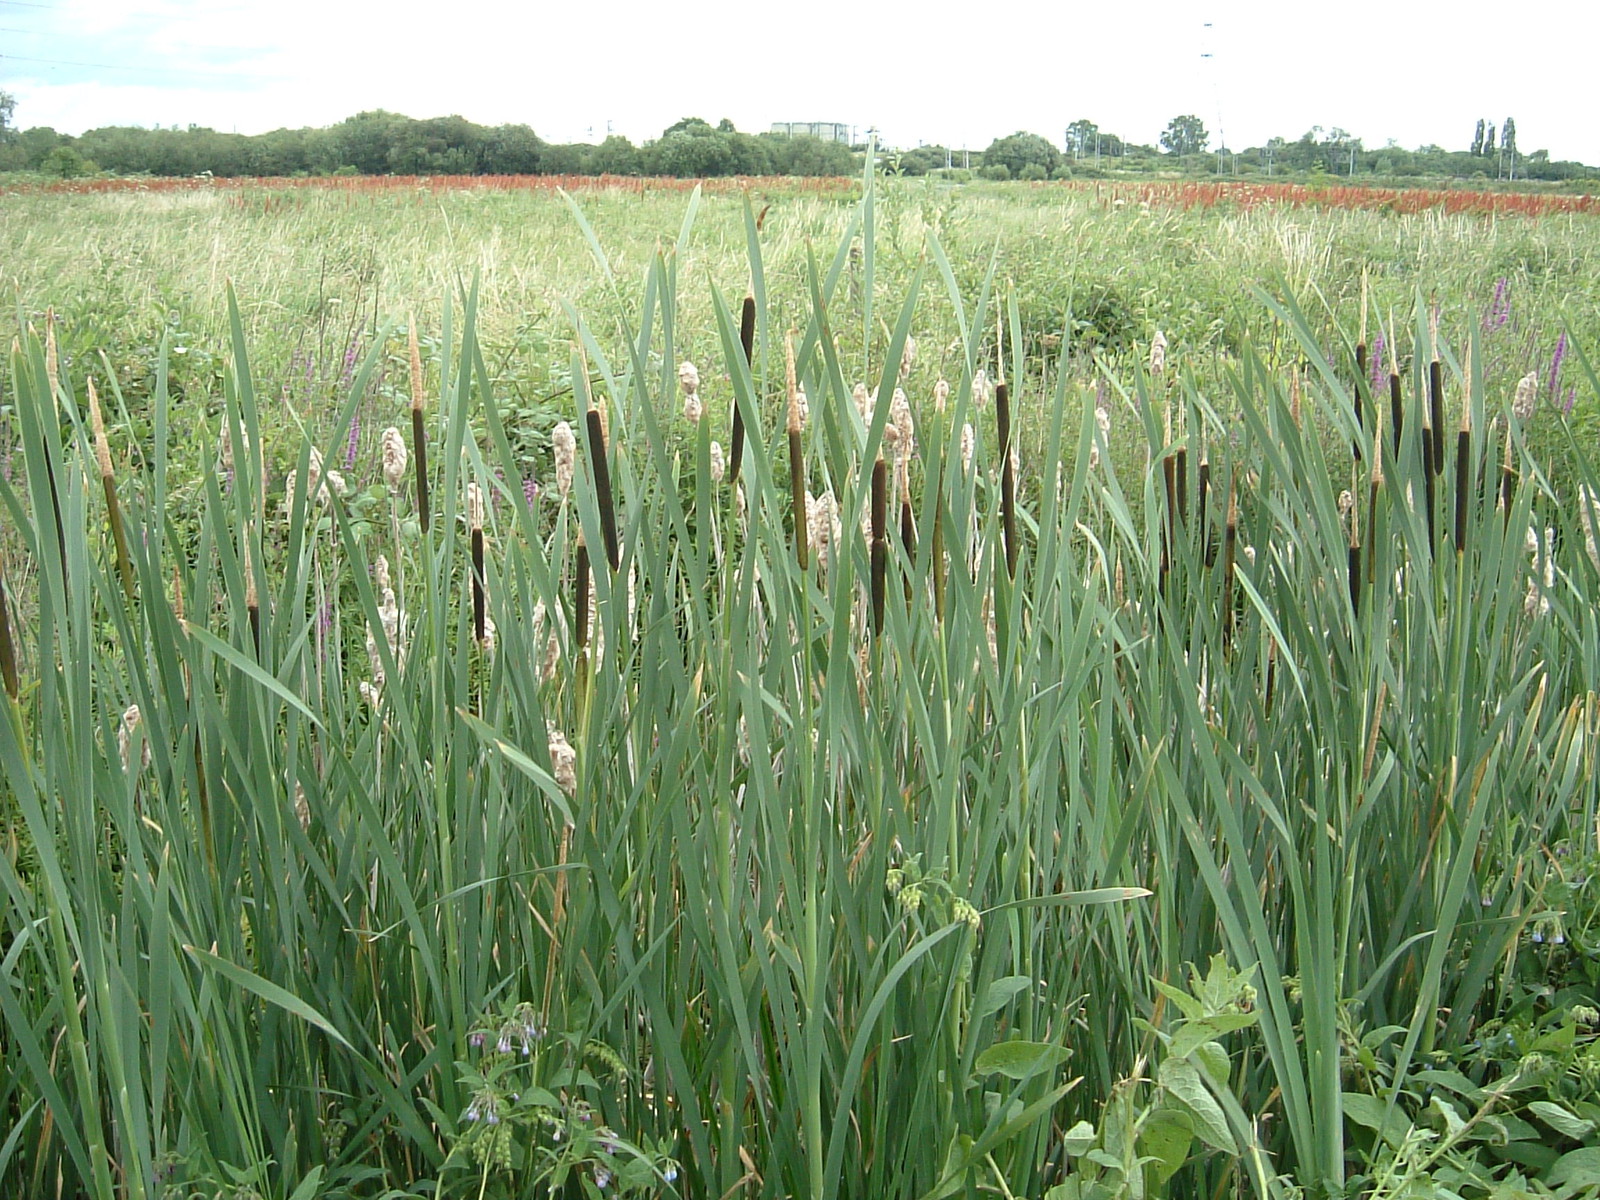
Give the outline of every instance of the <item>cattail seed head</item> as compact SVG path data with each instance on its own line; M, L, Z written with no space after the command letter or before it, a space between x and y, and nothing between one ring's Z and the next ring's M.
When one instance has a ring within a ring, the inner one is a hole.
M381 464L383 477L388 488L393 492L398 490L403 482L408 460L408 455L403 436L396 426L386 427L381 436Z
M992 397L992 388L986 370L980 368L973 375L971 388L973 403L980 409L986 407Z
M1164 373L1166 364L1166 356L1168 343L1163 332L1157 329L1151 341L1148 360L1148 367L1150 375L1159 376Z
M120 758L124 771L130 767L132 742L138 735L142 725L142 715L138 704L130 704L122 714L118 727L117 739ZM151 755L149 745L145 741L141 751L141 767L149 766Z
M1537 618L1547 614L1550 607L1549 595L1555 584L1554 562L1552 552L1554 530L1546 527L1542 542L1535 529L1530 526L1525 533L1525 544L1533 564L1524 605L1525 615Z
M960 452L963 471L970 474L972 470L975 450L975 433L972 424L966 422L962 428L960 440Z
M942 414L947 406L950 389L948 382L941 377L936 383L934 389L934 396L935 412Z
M485 511L484 497L481 487L475 482L468 482L465 489L465 505L468 528L474 530L480 530L484 527Z
M697 393L689 392L685 394L682 411L684 418L692 424L697 424L701 421L704 411L703 403Z
M45 324L46 329L45 340L45 355L46 377L51 393L52 404L61 389L59 373L59 359L55 327L56 318L52 307L46 311Z
M576 752L562 731L552 722L547 722L547 732L548 750L552 766L552 774L558 787L569 796L574 795L577 787L576 766Z
M414 412L422 412L424 405L424 379L420 348L414 316L409 319L408 338L409 363L411 392L411 404Z
M869 390L864 382L857 382L852 389L852 400L864 426L870 429L875 411L875 401L873 395Z
M392 585L390 566L386 556L380 554L375 561L373 571L374 582L380 594L391 589Z
M564 497L570 493L573 483L577 446L575 434L571 425L564 420L557 423L552 432L552 442L554 457L554 471L559 494Z
M683 361L678 368L678 377L681 388L687 396L692 396L698 393L700 385L700 376L696 365L690 361Z
M1532 417L1537 405L1539 379L1537 371L1531 371L1520 379L1516 387L1512 409L1512 414L1518 421L1526 421Z
M1096 431L1090 447L1089 460L1089 470L1095 470L1100 462L1102 444L1108 448L1111 430L1111 420L1109 410L1097 403L1094 412Z
M896 434L895 445L895 452L897 459L902 465L916 455L914 421L906 393L898 386L893 392L889 417Z
M815 497L808 492L806 498L808 544L815 552L820 563L826 564L830 558L832 548L842 536L842 528L834 495L830 489Z
M712 441L709 448L710 452L709 463L713 482L719 484L724 480L726 472L726 461L724 451L720 442Z
M1596 568L1600 570L1600 546L1597 546L1597 530L1596 497L1583 485L1579 485L1578 496L1580 522L1584 537L1585 550L1591 562Z
M903 382L910 374L915 364L917 356L917 346L915 338L908 335L904 343L899 370L899 379Z
M110 479L114 474L103 416L96 388L92 376L86 380L96 460L102 479Z

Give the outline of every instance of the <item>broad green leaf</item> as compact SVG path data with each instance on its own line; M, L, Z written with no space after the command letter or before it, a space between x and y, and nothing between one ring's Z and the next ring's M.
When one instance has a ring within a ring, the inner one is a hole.
M991 1015L1001 1009L1019 994L1031 987L1032 981L1027 975L1012 975L999 978L991 982L984 991L981 999L975 1010L975 1018L981 1019Z
M1580 1140L1589 1136L1595 1129L1594 1123L1578 1116L1554 1101L1532 1101L1528 1106L1529 1111L1565 1137Z
M1385 1100L1366 1093L1344 1092L1341 1097L1342 1110L1349 1119L1364 1127L1380 1133L1392 1144L1397 1144L1411 1124L1402 1111L1390 1108Z
M1188 1057L1202 1044L1214 1041L1223 1034L1254 1026L1259 1021L1256 1013L1224 1013L1185 1022L1172 1036L1169 1053L1178 1057Z
M1547 1182L1554 1187L1567 1186L1576 1189L1600 1188L1600 1147L1591 1146L1577 1149L1562 1155L1551 1170Z
M303 1179L292 1194L289 1200L313 1200L320 1188L324 1171L324 1166L320 1164L313 1167Z
M1014 1040L993 1044L979 1055L973 1066L979 1075L1000 1074L1020 1082L1048 1072L1062 1064L1070 1055L1070 1050L1054 1044Z
M1159 1082L1190 1116L1194 1124L1194 1133L1209 1145L1231 1154L1238 1154L1237 1145L1228 1127L1223 1109L1200 1075L1197 1067L1189 1059L1167 1058L1162 1063L1158 1073Z
M1081 1120L1063 1135L1063 1148L1070 1157L1078 1157L1088 1152L1097 1143L1098 1135L1095 1126L1086 1120Z
M1140 1156L1145 1160L1145 1177L1147 1192L1158 1192L1186 1161L1193 1136L1190 1120L1186 1114L1177 1110L1164 1108L1150 1114L1140 1131L1137 1145Z

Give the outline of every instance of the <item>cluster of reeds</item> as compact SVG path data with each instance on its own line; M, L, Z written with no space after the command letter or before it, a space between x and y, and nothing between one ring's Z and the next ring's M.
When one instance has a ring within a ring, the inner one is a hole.
M167 465L180 443L171 396L153 402L152 470L102 489L146 537L107 541L86 481L120 433L75 381L48 382L42 340L27 337L10 358L23 472L0 492L35 590L17 627L11 570L0 584L0 665L11 700L0 726L0 1031L9 1071L0 1082L0 1186L119 1199L238 1186L292 1196L429 1185L442 1194L533 1193L573 1138L551 1114L583 1112L633 1145L667 1146L683 1176L641 1167L626 1179L638 1193L939 1196L992 1189L1039 1196L1075 1179L1074 1130L1138 1091L1217 1115L1173 1179L1195 1194L1342 1194L1351 1154L1344 1113L1350 1031L1392 1025L1408 1062L1461 1043L1491 1008L1536 903L1526 866L1558 840L1592 838L1598 790L1587 752L1600 582L1573 514L1530 564L1524 539L1558 495L1468 349L1453 355L1419 299L1410 364L1391 356L1391 426L1361 396L1362 354L1329 365L1307 320L1286 303L1272 309L1309 372L1245 349L1231 396L1202 394L1175 345L1153 371L1107 372L1104 407L1063 359L1042 384L1022 355L1018 304L944 282L963 337L948 361L923 368L908 347L929 303L919 274L890 326L873 321L871 185L860 216L861 292L850 300L848 239L783 338L783 374L768 376L759 231L749 215L752 287L738 311L713 294L719 362L693 374L707 401L685 434L677 412L676 277L663 254L614 346L573 317L575 408L552 434L554 489L529 503L495 503L517 465L466 296L446 307L436 390L413 353L412 439L383 437L390 504L413 504L420 528L377 545L302 447L286 521L265 519L261 423L242 337L235 345L225 417L242 469L204 483L192 546L174 537ZM1253 975L1252 1028L1218 1024L1230 1069L1205 1079L1171 1069L1169 988L1219 951ZM540 1056L508 1053L499 1083L466 1069L490 1013L537 1013L518 1029L589 1053L584 1069L527 1080ZM471 1158L486 1112L516 1127L521 1158ZM1464 404L1452 475L1428 387L1438 360L1436 393ZM1453 555L1437 553L1431 489L1453 488ZM841 353L831 321L846 312L868 331L860 361ZM361 374L317 450L333 453L367 384ZM709 426L728 413L733 461L716 477ZM1471 437L1505 418L1508 463ZM615 1182L598 1158L571 1166L582 1187Z

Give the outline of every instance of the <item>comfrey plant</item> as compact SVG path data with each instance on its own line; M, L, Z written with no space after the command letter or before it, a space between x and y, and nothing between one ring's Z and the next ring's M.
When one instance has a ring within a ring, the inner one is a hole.
M672 1186L680 1169L665 1140L632 1140L605 1122L606 1096L601 1079L621 1089L633 1075L612 1047L575 1033L550 1034L543 1016L530 1002L517 1002L488 1015L468 1034L469 1058L457 1063L461 1091L469 1100L460 1116L449 1160L479 1173L478 1195L561 1193L562 1188L577 1187L586 1196L655 1194Z

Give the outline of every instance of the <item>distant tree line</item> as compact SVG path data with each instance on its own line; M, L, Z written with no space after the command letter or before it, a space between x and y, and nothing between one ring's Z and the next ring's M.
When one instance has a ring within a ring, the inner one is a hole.
M502 174L712 176L749 175L846 176L860 169L862 149L811 137L740 133L727 118L714 125L700 118L684 117L641 146L614 134L595 144L546 142L525 124L482 126L458 116L417 119L381 110L362 112L326 128L278 129L258 136L224 133L208 128L110 126L69 137L47 127L15 128L13 98L0 90L0 171L33 171L65 177L104 171L122 175L219 176ZM1345 176L1381 180L1431 179L1556 181L1594 178L1600 171L1576 162L1556 161L1543 149L1524 154L1517 148L1515 120L1508 118L1498 127L1479 119L1470 147L1455 152L1433 144L1409 151L1393 143L1371 149L1341 128L1316 126L1294 140L1277 137L1245 150L1211 149L1211 136L1197 115L1174 116L1155 146L1130 143L1083 117L1066 126L1061 144L1024 130L994 140L982 152L935 145L880 153L885 168L908 176L950 171L1001 181L1137 174Z
M1392 142L1374 149L1339 127L1314 126L1295 140L1273 137L1262 145L1237 151L1210 148L1211 136L1198 116L1185 114L1173 118L1160 137L1160 148L1129 143L1084 117L1065 127L1064 154L1043 136L1020 131L992 142L977 163L982 176L995 179L1046 179L1134 173L1161 173L1246 175L1349 176L1380 180L1433 179L1559 181L1600 177L1600 169L1577 162L1552 160L1547 149L1524 154L1517 148L1515 119L1507 118L1498 129L1481 119L1470 147L1455 152L1433 144L1409 151Z
M0 95L0 170L26 170L68 176L99 172L164 176L288 176L326 174L483 175L514 174L661 175L683 177L772 174L813 176L853 174L860 161L848 146L811 137L739 133L727 119L714 126L698 117L681 119L643 147L615 134L594 145L545 142L526 124L482 126L458 116L417 119L380 110L363 112L326 128L281 129L258 135L227 133L200 126L176 128L116 126L92 129L74 138L44 126L17 131L10 126L9 96Z

